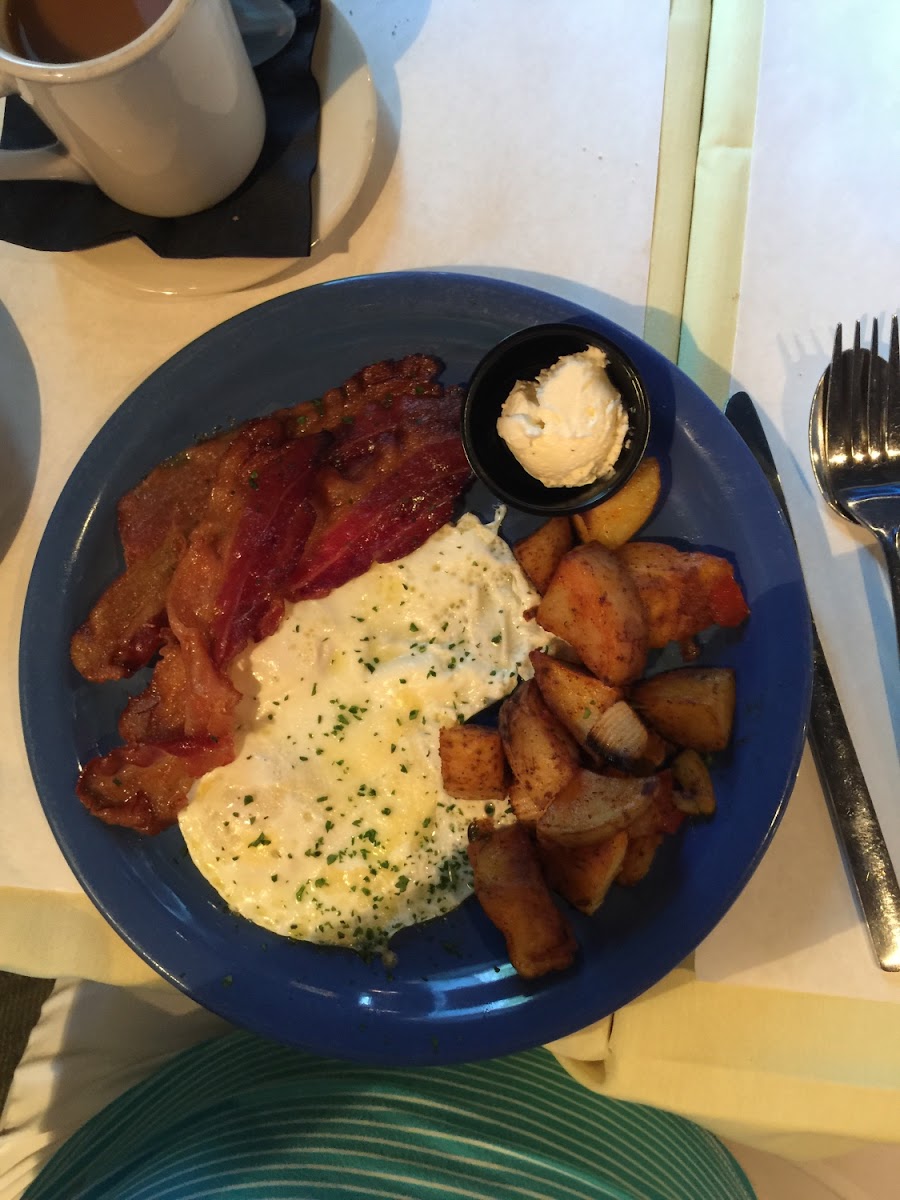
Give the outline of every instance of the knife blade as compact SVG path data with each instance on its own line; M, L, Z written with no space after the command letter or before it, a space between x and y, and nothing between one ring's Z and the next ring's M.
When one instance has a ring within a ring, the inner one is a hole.
M847 725L812 616L813 684L808 738L825 798L878 963L883 971L900 971L900 887ZM775 462L757 412L748 394L739 391L725 405L725 415L750 449L772 488L793 537L793 532Z

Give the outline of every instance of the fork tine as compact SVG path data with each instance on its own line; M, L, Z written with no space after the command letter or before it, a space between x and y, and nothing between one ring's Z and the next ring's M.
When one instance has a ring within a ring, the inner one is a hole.
M849 364L850 381L846 399L844 419L845 423L848 455L852 459L868 456L868 415L866 411L866 396L864 392L864 374L865 362L861 348L861 326L858 320L855 327L854 342Z
M886 453L885 412L885 405L881 396L881 403L877 405L877 410L872 410L880 380L879 331L877 318L873 318L871 347L865 369L865 379L863 401L864 418L863 423L864 434L861 448L864 455L871 454L875 459Z
M842 335L842 325L838 323L836 330L832 356L826 386L824 390L822 410L820 415L821 427L820 443L824 448L826 463L833 463L846 461L849 449L844 420L846 413L843 401L844 393Z
M885 431L885 452L890 459L900 456L900 331L898 331L898 318L896 314L892 317L891 326L889 357L887 365L883 420Z

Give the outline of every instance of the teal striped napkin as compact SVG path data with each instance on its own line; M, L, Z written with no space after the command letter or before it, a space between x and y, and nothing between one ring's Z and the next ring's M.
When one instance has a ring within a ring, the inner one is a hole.
M339 1197L373 1197L409 1200L459 1197L467 1200L750 1200L755 1194L737 1163L715 1137L679 1116L594 1095L573 1081L544 1049L486 1062L418 1069L387 1069L320 1059L238 1032L188 1050L106 1108L63 1145L24 1194L23 1200L233 1200L315 1200Z

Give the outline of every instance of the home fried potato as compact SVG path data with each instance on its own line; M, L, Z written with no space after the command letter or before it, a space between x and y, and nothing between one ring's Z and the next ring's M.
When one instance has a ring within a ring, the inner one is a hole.
M640 882L648 874L658 849L665 837L677 833L685 819L685 814L674 804L673 773L667 770L656 776L658 783L650 805L627 827L628 845L616 881L625 886L632 886Z
M505 755L499 730L472 724L456 725L440 730L439 745L443 787L448 794L456 799L472 801L502 800L506 797L511 778Z
M730 740L735 708L735 680L733 669L721 667L695 667L691 666L667 671L638 682L631 688L629 699L641 716L663 736L679 746L705 752L724 750Z
M634 583L646 614L648 646L659 650L672 642L687 643L705 629L715 625L734 627L742 623L749 611L730 564L724 558L700 552L686 552L660 542L641 541L627 543L615 551Z
M571 926L556 904L544 879L534 842L520 823L496 827L478 821L471 829L468 856L473 870L475 893L488 918L503 933L511 963L519 974L526 978L535 978L552 971L565 969L575 958L577 945Z
M545 703L578 742L594 757L631 768L649 765L651 761L661 762L661 740L645 726L623 698L621 689L606 684L584 670L536 649L530 656L537 683Z
M616 549L631 539L651 517L661 492L661 476L659 461L651 456L645 456L629 480L613 496L597 505L573 516L572 521L576 533L582 542L597 542L610 549Z
M603 841L592 845L571 847L538 838L538 852L549 886L581 912L591 915L599 908L620 871L624 861L629 838L624 830Z
M556 517L547 521L532 533L512 546L513 553L520 566L537 591L544 594L562 558L573 547L574 539L572 527L568 517Z
M579 743L586 746L588 737L599 716L623 698L621 689L611 687L583 669L539 650L534 650L530 656L535 681L546 705Z
M539 838L566 846L580 846L596 844L627 828L650 808L663 784L659 775L639 778L601 775L587 769L579 769L549 804L536 825Z
M563 558L538 607L537 620L542 627L572 645L587 668L608 685L620 686L639 677L645 667L647 654L647 621L638 591L627 569L614 553L596 543L588 543L569 551Z
M678 809L688 815L712 816L716 810L716 800L713 782L708 767L697 751L689 748L681 751L674 759L671 767L674 780L673 801Z
M510 804L519 820L533 825L553 798L578 769L579 755L575 741L546 705L534 679L521 684L500 706L499 729L506 757L513 776L508 795Z
M665 839L677 833L688 816L711 815L717 806L712 780L702 755L724 749L731 739L735 708L735 677L730 668L686 666L642 679L649 651L677 641L686 660L702 653L696 636L712 625L737 626L749 613L731 564L724 558L658 543L629 541L652 513L661 491L659 462L647 458L628 486L609 501L572 519L550 521L515 547L517 559L542 596L535 619L559 641L530 655L535 678L519 687L500 709L500 739L512 778L507 795L518 820L508 833L489 824L476 835L469 852L476 874L476 890L490 919L505 933L511 960L522 975L533 976L572 962L571 930L561 934L555 908L547 909L547 887L587 916L599 910L614 883L633 887L646 878ZM464 762L461 782L451 775L456 788L475 787ZM447 731L452 754L457 731ZM572 546L572 526L582 544Z
M658 834L663 835L671 835L677 833L685 819L685 814L674 804L674 788L673 773L669 770L658 773L658 786L655 791L651 803L646 810L634 819L628 827L629 837L644 837Z
M627 848L616 881L623 886L633 886L642 881L649 872L664 835L660 833L640 836L629 836Z

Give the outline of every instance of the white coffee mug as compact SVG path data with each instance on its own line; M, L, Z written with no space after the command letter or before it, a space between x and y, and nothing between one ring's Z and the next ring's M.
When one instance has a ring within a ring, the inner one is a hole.
M76 63L42 64L13 54L5 24L0 18L0 96L18 92L59 139L55 145L35 150L0 150L0 179L59 179L96 184L114 201L136 212L161 217L182 216L208 208L231 193L250 173L259 155L265 134L265 114L261 95L228 0L173 0L157 21L132 42L104 56Z

